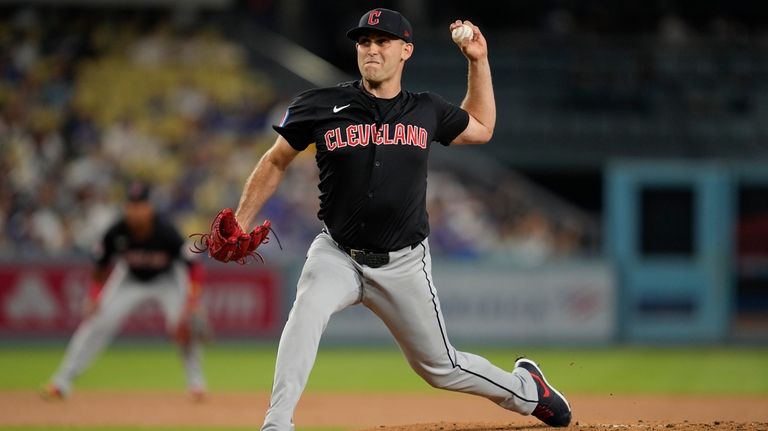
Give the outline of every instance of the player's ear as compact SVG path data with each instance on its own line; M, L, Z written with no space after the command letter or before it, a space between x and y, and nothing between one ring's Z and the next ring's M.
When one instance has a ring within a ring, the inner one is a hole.
M414 45L411 43L404 43L403 45L401 57L403 60L407 60L412 56L414 48Z

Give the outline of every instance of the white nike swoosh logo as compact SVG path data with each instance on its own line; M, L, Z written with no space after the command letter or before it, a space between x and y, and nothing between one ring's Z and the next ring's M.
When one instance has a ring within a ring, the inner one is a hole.
M350 106L352 104L348 104L340 107L334 106L333 109L333 113L337 113Z

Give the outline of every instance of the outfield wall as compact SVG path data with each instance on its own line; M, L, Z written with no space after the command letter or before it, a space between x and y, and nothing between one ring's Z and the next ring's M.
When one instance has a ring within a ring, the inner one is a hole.
M26 338L60 336L68 336L80 321L83 300L90 282L91 269L89 263L76 261L55 263L19 262L0 264L0 336L7 338ZM217 336L266 338L278 336L283 320L283 289L279 288L283 283L283 270L276 268L254 265L247 267L231 265L212 264L206 269L204 299L208 316ZM159 307L151 302L137 308L125 323L121 333L139 337L164 334L163 318Z
M602 262L566 263L533 268L511 268L507 265L437 261L434 265L434 277L450 337L457 343L468 342L486 344L517 342L597 343L613 341L616 336L616 283L611 269ZM17 262L0 264L0 336L6 338L68 336L79 322L81 306L89 281L90 269L86 262L41 263ZM302 262L295 262L281 266L250 265L246 266L212 264L207 267L204 301L217 338L277 339L295 295L295 284ZM334 316L324 336L324 341L335 343L374 343L391 342L387 330L375 316L362 306L356 306ZM124 325L123 334L140 337L163 334L163 321L158 306L148 304L135 311Z

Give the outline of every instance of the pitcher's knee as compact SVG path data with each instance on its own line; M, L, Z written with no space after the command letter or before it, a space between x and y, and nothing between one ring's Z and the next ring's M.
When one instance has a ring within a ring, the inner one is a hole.
M450 365L437 367L431 366L426 366L422 364L416 365L412 364L414 371L431 386L438 389L450 389L456 369Z
M450 389L451 385L451 381L448 376L436 375L429 375L428 377L424 378L430 386L434 388L441 389Z

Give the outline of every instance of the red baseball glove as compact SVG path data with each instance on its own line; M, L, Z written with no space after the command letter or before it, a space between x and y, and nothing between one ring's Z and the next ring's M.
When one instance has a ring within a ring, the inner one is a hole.
M240 264L245 264L249 256L257 257L263 261L262 257L256 250L260 245L269 242L268 234L272 231L270 220L265 220L263 224L257 227L251 233L245 233L239 225L231 208L225 208L219 212L212 224L210 233L191 235L200 237L190 250L196 253L202 253L207 251L210 257L222 262L234 261Z

